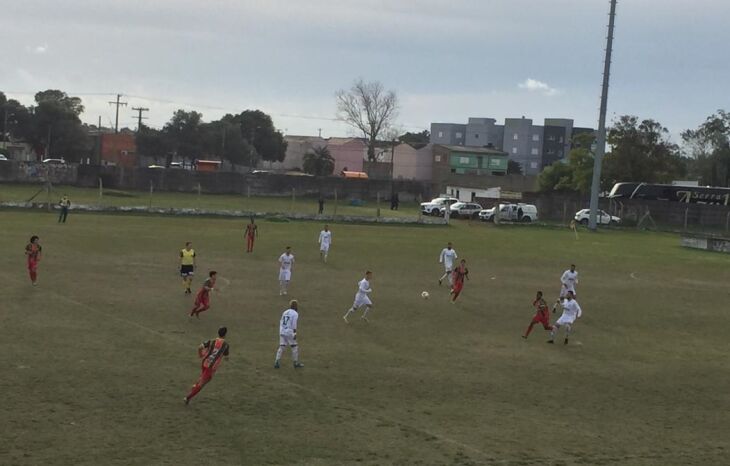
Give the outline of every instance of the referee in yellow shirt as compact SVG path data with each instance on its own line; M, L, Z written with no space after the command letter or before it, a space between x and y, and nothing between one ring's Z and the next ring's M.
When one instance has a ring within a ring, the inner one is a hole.
M185 290L185 294L192 294L191 287L192 281L194 274L196 254L191 242L186 242L185 248L180 251L180 260L181 264L180 268L180 272L183 282L183 286Z

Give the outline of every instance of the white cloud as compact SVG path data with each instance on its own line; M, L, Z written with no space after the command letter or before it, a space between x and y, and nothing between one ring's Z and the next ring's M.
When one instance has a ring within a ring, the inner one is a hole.
M530 92L538 92L544 95L549 96L553 96L558 94L559 92L557 89L553 88L546 83L532 78L529 78L524 81L518 84L519 89L524 89Z
M42 44L36 46L32 49L35 54L42 54L46 53L48 49L48 45L46 44Z

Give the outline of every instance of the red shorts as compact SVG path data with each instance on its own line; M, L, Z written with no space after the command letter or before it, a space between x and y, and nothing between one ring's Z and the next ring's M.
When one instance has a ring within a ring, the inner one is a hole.
M37 269L38 265L38 261L34 259L28 259L27 266L29 271L34 271Z
M542 326L549 326L549 314L545 314L539 313L533 317L532 322L533 323L540 323L544 325Z
M203 292L205 291L201 291L196 295L195 304L197 306L203 306L208 307L209 305L209 293Z
M463 282L455 282L453 286L453 292L456 294L460 293L462 290L464 285Z

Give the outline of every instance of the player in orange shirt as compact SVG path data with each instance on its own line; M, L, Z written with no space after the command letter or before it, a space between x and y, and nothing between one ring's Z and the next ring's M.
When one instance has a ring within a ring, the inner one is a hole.
M466 265L466 260L462 259L459 266L454 269L452 273L452 281L453 285L451 291L452 298L451 301L453 305L460 294L463 289L465 279L469 280L469 271Z
M25 254L27 257L27 266L31 282L35 287L37 284L37 271L38 263L40 262L42 253L42 248L39 242L39 236L34 235L30 238L30 242L26 245Z
M193 386L190 392L184 399L185 405L188 405L191 399L199 393L202 389L213 377L223 358L228 359L229 353L229 346L225 339L227 332L227 327L222 327L218 329L218 339L204 341L198 348L198 355L201 360L201 374L198 380Z
M217 272L215 271L210 271L209 276L204 282L202 287L196 295L194 306L190 312L190 317L194 316L199 318L199 314L209 309L210 305L210 293L215 287Z
M244 235L245 235L247 243L247 248L246 253L253 253L254 242L258 235L258 226L255 224L254 217L252 216L249 223L246 227Z
M526 339L529 335L534 325L538 323L542 324L544 329L550 331L552 327L549 322L550 316L549 309L547 304L543 297L543 291L538 291L535 299L532 303L536 310L536 314L534 316L525 333L522 337Z

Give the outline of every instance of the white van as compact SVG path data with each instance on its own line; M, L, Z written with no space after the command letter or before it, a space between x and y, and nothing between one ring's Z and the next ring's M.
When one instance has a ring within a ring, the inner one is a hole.
M499 204L499 217L500 221L510 221L528 223L538 221L538 214L536 206L529 204L520 203L516 204ZM487 221L494 221L494 208L483 210L479 213L480 220Z

